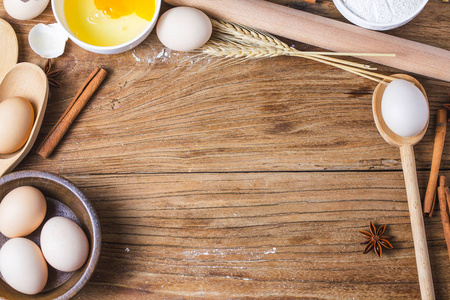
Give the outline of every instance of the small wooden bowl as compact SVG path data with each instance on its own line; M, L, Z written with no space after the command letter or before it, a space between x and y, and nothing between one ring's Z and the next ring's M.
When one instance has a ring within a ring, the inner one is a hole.
M14 299L37 299L41 300L54 299L69 299L76 295L88 281L94 271L100 255L101 243L101 236L100 225L96 214L91 204L80 190L74 184L67 180L54 174L37 171L22 171L9 174L0 178L0 202L7 193L15 188L26 185L35 187L41 191L45 196L47 200L47 214L45 219L41 226L26 238L28 238L40 245L39 237L41 229L46 220L55 216L63 216L71 219L78 223L85 233L90 243L90 253L86 262L82 268L70 273L61 272L54 269L49 266L49 277L46 286L43 291L33 296L29 296L18 292L13 289L0 278L0 298L9 300ZM7 238L0 234L0 247L6 242Z

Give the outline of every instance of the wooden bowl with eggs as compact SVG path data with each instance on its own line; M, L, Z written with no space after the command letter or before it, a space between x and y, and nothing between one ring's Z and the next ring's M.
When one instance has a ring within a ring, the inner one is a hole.
M100 255L101 243L101 233L98 218L91 204L81 191L71 182L57 175L45 172L35 171L22 171L9 174L0 178L0 202L9 193L16 188L26 186L31 186L41 191L45 198L47 206L44 220L40 226L30 234L24 237L30 240L40 246L41 231L48 220L57 217L63 217L76 223L86 236L89 248L86 260L80 268L71 272L65 272L57 270L48 264L48 278L42 291L34 295L28 295L18 292L5 282L3 276L0 277L0 299L69 299L76 295L88 281L94 271ZM9 239L0 232L0 250ZM24 278L28 275L24 273Z

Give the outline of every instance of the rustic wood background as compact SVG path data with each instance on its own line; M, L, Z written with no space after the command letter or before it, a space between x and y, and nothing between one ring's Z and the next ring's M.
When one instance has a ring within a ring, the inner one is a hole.
M298 58L287 57L230 63L192 53L179 53L166 50L153 32L145 42L133 50L117 55L100 55L87 52L69 41L64 55L54 61L55 67L65 69L59 79L64 88L51 88L51 96L41 132L34 148L16 170L34 169L57 173L76 183L93 203L102 224L103 244L100 262L89 284L77 295L77 299L268 298L337 299L418 299L420 295L399 151L385 142L378 133L372 117L371 96L376 83L322 64ZM109 72L107 80L76 121L52 157L45 160L34 153L37 147L65 109L80 86L95 65L102 66ZM421 14L407 25L387 33L450 50L450 5L439 0L430 0ZM422 142L415 147L421 195L425 193L433 149L435 112L449 101L450 83L417 76L427 91L431 112L430 126ZM437 299L450 299L450 264L440 217L438 213L425 220ZM18 36L20 51L19 61L28 61L43 66L45 61L33 52L27 42L28 31L38 23L54 23L50 7L36 20L18 21L10 18L0 4L0 16L12 24ZM367 229L371 219L378 225L387 224L395 250L385 251L381 260L373 252L363 256L358 231ZM298 1L279 0L274 2L346 22L329 0L320 0L314 5ZM450 146L445 148L441 173L450 176ZM391 74L403 71L377 65L381 73ZM300 49L315 50L313 46L287 41Z

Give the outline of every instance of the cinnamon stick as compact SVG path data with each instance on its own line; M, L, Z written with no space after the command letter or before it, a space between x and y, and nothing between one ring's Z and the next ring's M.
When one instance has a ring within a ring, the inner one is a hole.
M446 186L445 189L446 198L447 202L447 207L450 211L450 191L449 187ZM449 213L449 217L450 219L450 215Z
M432 217L434 211L436 199L436 194L438 193L435 193L433 199L431 210L429 214L429 217Z
M446 134L447 122L447 109L441 109L437 111L436 124L436 129L434 146L432 160L430 175L426 192L424 200L424 213L432 215L432 209L434 206L434 202L437 184L440 165L443 151Z
M448 201L450 197L450 189L447 187L445 187L445 176L440 176L439 179L438 195L440 207L441 217L444 231L446 244L448 249L449 257L450 259L450 221L448 209Z
M43 157L48 158L61 140L73 122L106 77L107 72L103 69L96 67L83 84L72 101L69 106L38 148L37 153Z

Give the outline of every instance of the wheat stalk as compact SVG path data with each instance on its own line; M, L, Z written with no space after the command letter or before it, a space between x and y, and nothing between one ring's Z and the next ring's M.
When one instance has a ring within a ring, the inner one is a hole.
M274 48L264 47L249 47L249 45L245 45L234 42L227 41L211 40L202 49L204 53L215 56L222 56L230 58L257 58L274 57L278 56L285 55L285 51Z
M209 41L200 50L204 53L209 55L230 58L254 59L281 56L294 56L309 59L339 68L374 81L379 82L382 80L393 81L395 78L369 71L377 69L366 65L332 57L329 55L354 55L361 56L366 55L389 56L396 56L393 54L365 53L367 54L357 53L309 52L301 51L291 47L285 43L269 34L255 29L229 22L217 19L211 19L213 27L213 35Z
M212 19L212 23L214 28L217 33L215 36L216 40L228 41L250 46L256 46L281 50L285 52L281 55L303 57L307 58L310 56L307 52L303 52L293 48L278 39L267 33L241 25L228 22L222 20ZM374 69L364 65L351 62L335 58L327 57L320 55L313 55L314 57L360 68L365 69Z

